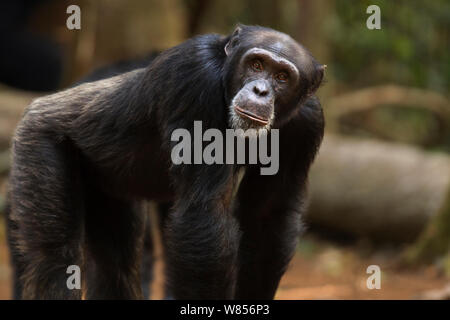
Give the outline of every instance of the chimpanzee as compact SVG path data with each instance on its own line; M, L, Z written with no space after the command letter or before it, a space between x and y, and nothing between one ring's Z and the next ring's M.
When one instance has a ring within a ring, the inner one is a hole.
M13 139L13 159L10 177L8 232L16 283L16 296L28 299L141 299L140 270L144 225L141 204L144 200L153 200L168 208L163 228L167 289L174 299L272 299L297 243L308 171L322 140L324 125L322 110L314 93L322 81L324 69L307 50L287 35L264 27L239 25L230 36L210 35L198 36L161 53L147 67L102 80L86 83L33 101L26 111ZM171 160L171 135L178 127L193 131L194 121L201 121L205 129L214 128L223 132L229 128L260 129L279 130L279 171L272 175L261 175L261 164L174 164ZM71 265L80 265L82 272L82 290L68 290L66 268Z

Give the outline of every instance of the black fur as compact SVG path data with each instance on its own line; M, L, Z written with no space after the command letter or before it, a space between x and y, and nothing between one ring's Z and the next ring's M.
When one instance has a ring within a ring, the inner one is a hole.
M82 266L84 295L88 298L142 298L140 279L144 229L146 224L140 209L140 200L151 199L161 203L173 203L163 223L163 231L168 295L178 299L273 298L279 281L294 251L300 227L300 215L308 171L318 149L323 135L323 115L319 102L312 94L321 82L323 72L315 73L318 65L305 49L286 36L266 28L241 26L238 38L207 35L196 37L162 53L146 68L132 71L115 77L88 83L36 100L30 105L17 129L13 142L13 162L10 180L9 240L17 283L17 296L29 299L66 298L81 299L80 291L66 289L66 267L73 264ZM276 106L279 115L274 124L280 131L280 171L274 176L260 176L259 165L248 165L234 203L232 195L237 183L239 167L235 165L170 165L171 132L179 127L192 131L194 120L203 120L203 129L216 128L222 131L229 127L230 87L237 76L235 72L240 56L249 48L257 46L271 49L273 41L282 41L288 49L279 52L305 71L303 58L311 62L294 95L296 101L281 101ZM236 49L230 57L225 52L224 47L230 40Z

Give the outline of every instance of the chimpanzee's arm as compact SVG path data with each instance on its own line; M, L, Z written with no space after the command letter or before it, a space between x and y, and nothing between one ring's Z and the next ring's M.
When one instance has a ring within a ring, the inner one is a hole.
M243 233L239 253L239 270L236 295L236 299L273 299L280 279L293 255L301 226L300 216L302 209L308 171L323 136L323 120L322 111L317 100L313 99L303 106L300 115L294 120L280 130L280 163L279 172L275 175L260 175L260 168L256 166L248 168L240 186L238 193L236 213Z
M177 175L177 200L166 225L167 230L166 262L169 293L176 299L233 299L236 275L238 243L238 231L237 224L229 209L233 181L232 167L224 165L213 165L211 166L189 166L182 175Z

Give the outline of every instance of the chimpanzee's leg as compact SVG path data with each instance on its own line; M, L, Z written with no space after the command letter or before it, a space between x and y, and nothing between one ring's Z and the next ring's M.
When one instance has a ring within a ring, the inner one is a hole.
M144 299L150 298L151 293L150 289L153 278L153 274L155 255L154 241L152 229L153 223L158 223L161 237L161 243L163 247L163 255L165 251L166 226L169 209L173 206L172 202L163 202L157 204L157 221L154 221L153 217L149 211L145 212L145 226L141 270L141 283ZM172 297L168 291L167 286L164 289L164 295L165 299L172 299Z
M81 175L77 153L67 141L55 142L52 137L33 132L28 134L31 140L24 142L17 137L13 146L13 155L14 159L10 177L10 189L8 224L8 236L9 240L15 279L15 297L27 299L80 299L82 290L69 289L67 285L67 268L71 265L81 265L81 238L84 209Z
M152 229L152 218L147 209L143 213L144 227L143 250L142 254L141 273L141 284L143 296L144 299L149 299L151 294L150 288L153 277L154 255L154 247Z
M167 257L166 259L167 243L167 226L170 209L173 207L173 202L163 202L158 204L158 216L159 228L161 236L161 241L163 252L164 262L166 265ZM173 296L169 290L167 280L164 287L164 299L168 300L172 300Z
M85 275L87 282L86 299L142 299L142 292L140 280L141 257L143 242L143 234L144 230L143 215L139 207L135 204L108 196L101 192L89 192L90 196L87 205L87 212L85 220L86 230L86 268Z
M9 245L10 251L10 259L13 271L13 288L12 286L13 291L12 295L13 299L18 300L16 299L21 299L22 295L22 285L20 279L20 275L23 274L23 270L21 269L23 266L20 262L20 252L18 251L14 241L14 235L17 235L18 229L17 224L10 219L10 207L9 202L7 196L7 202L5 208L7 228L7 237Z

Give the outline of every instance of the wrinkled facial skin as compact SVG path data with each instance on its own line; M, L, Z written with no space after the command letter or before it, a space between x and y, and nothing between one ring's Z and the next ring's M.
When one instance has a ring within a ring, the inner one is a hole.
M288 36L270 29L258 27L239 26L231 36L225 48L231 71L227 85L230 89L228 94L230 119L232 128L251 129L269 129L273 127L278 127L290 119L301 108L301 104L316 90L322 80L324 67L315 61L309 52Z
M275 117L275 102L276 98L283 97L289 100L295 91L296 85L299 79L299 72L295 65L290 61L267 50L259 48L252 48L243 55L239 64L238 72L241 76L238 82L240 89L233 98L231 107L233 112L237 114L241 119L241 126L248 126L254 128L270 128Z

